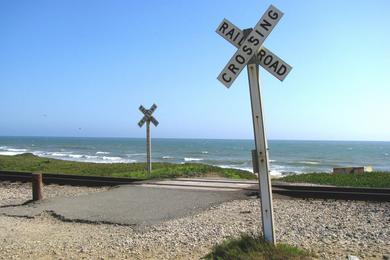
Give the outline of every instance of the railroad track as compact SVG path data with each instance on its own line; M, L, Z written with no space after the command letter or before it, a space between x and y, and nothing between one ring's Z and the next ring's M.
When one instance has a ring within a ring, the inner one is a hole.
M158 187L177 188L194 188L220 190L244 190L249 192L258 193L258 186L257 181L244 181L208 179L200 179L180 178L172 180L144 180L138 179L110 177L88 176L84 176L65 174L44 173L43 178L44 184L75 185L73 186L114 186L128 184ZM376 201L390 201L390 189L384 188L367 188L345 187L323 186L294 185L290 184L272 184L272 191L273 193L290 197L303 198L332 199L353 200ZM26 172L0 171L0 181L23 182L31 182L32 178L32 173Z
M42 175L43 183L46 184L71 185L76 186L114 186L126 184L131 184L135 182L140 181L140 179L124 178L109 177L91 176L84 176L68 174L44 173ZM31 182L32 178L32 173L28 172L0 171L0 181L9 181L13 182L17 181L22 182Z

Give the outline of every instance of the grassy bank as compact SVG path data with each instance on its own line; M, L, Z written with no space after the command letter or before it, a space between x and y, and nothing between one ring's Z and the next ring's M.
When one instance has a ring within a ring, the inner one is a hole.
M287 176L282 178L278 179L278 181L282 181L296 183L309 183L327 185L343 186L360 187L390 188L390 173L386 172L368 172L370 173L358 174L341 174L319 173L314 173L294 175Z
M68 161L39 157L32 154L23 154L12 156L0 156L0 170L53 173L61 173L82 175L120 177L139 178L143 179L154 178L192 177L203 176L216 176L237 179L255 179L254 175L246 171L232 169L228 169L202 164L190 163L180 164L158 163L153 163L153 169L151 177L147 175L145 163L114 163L110 164L104 163L92 163Z
M92 163L68 161L39 157L32 154L23 154L12 156L4 156L0 155L0 170L36 172L37 171L47 173L59 173L96 176L125 177L145 179L152 178L196 177L209 176L222 177L236 179L256 179L254 175L246 171L222 168L203 164L193 163L178 164L162 163L153 163L153 169L151 177L147 175L145 163ZM390 188L390 173L384 172L373 172L362 174L344 174L312 173L286 176L276 180L294 183L308 183L340 186L367 187Z
M227 240L221 244L214 247L211 253L207 255L204 259L217 260L217 259L230 260L273 259L277 260L292 259L312 259L313 255L301 249L284 244L279 244L275 246L271 245L267 243L263 240L259 238L255 238L245 235L238 239Z

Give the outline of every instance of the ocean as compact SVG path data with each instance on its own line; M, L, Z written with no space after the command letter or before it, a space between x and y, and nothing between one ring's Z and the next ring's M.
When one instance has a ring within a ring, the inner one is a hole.
M272 175L279 175L296 174L308 172L331 172L333 167L354 166L370 166L375 171L390 171L390 142L342 141L304 141L270 140L269 145L270 168ZM24 153L32 153L38 156L66 160L102 163L129 163L146 161L146 148L145 139L137 138L85 138L51 137L0 137L0 155L14 155ZM195 163L202 163L229 168L234 168L252 171L251 151L254 147L254 140L227 140L205 139L157 139L152 139L152 161L157 162L182 163L190 162Z

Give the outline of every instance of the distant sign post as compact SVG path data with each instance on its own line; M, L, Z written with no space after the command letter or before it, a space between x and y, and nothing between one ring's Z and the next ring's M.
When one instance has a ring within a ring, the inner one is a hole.
M275 7L271 5L263 15L253 29L247 29L242 31L225 18L215 31L238 49L219 75L218 80L227 87L229 88L245 66L247 66L250 92L255 144L256 148L252 154L254 169L258 174L259 185L261 198L262 226L265 240L271 243L275 244L274 224L273 213L272 194L269 170L268 150L265 130L264 125L261 95L259 77L259 64L279 80L283 81L290 71L292 67L262 45L264 41L282 17L283 13Z
M150 122L151 122L156 126L156 128L159 123L152 115L155 110L156 110L157 106L153 104L150 109L146 109L141 105L139 109L144 115L142 119L138 122L139 127L142 127L145 123L146 121L146 136L147 156L147 168L148 174L151 174L152 169L151 158L151 146L150 127Z

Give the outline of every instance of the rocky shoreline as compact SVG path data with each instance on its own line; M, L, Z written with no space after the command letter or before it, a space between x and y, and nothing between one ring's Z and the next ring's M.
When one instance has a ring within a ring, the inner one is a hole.
M198 259L207 254L214 245L230 237L236 237L243 233L258 234L260 228L259 199L252 198L247 200L239 200L221 204L195 215L172 220L140 230L131 227L106 224L93 224L70 222L63 222L50 212L46 212L35 218L19 218L0 215L0 259L122 259ZM385 259L390 253L390 203L383 203L323 200L296 200L274 199L275 221L277 241L305 248L312 251L321 259L345 259L352 254L362 259ZM20 204L31 198L31 184L9 183L0 183L0 206L15 205ZM45 187L45 197L66 196L78 196L108 189L50 185Z

